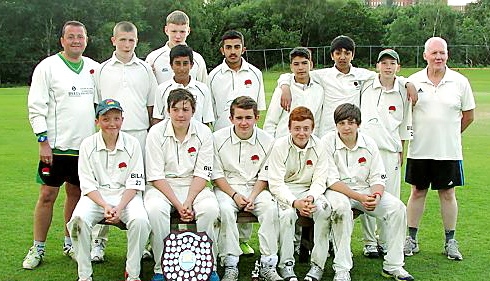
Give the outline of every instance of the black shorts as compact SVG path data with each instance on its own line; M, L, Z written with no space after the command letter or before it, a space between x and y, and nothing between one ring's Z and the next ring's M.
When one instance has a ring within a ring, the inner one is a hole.
M406 168L405 181L410 184L415 185L417 189L428 189L430 184L432 190L447 189L464 185L464 179L462 161L460 160L443 160L421 159L412 159L408 158Z
M78 174L78 156L68 155L59 155L53 154L53 161L52 165L47 164L39 160L38 171L36 179L38 183L43 184L54 187L60 187L65 182L75 185L79 186L80 184Z

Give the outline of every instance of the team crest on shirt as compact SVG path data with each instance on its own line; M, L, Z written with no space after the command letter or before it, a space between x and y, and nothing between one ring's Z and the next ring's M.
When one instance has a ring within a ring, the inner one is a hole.
M194 147L190 147L188 150L188 152L189 156L194 157L196 154L196 148Z
M313 163L311 159L308 159L306 162L306 166L307 168L311 168L313 165Z
M253 164L254 164L258 163L259 159L259 156L257 155L253 155L252 157L251 155L251 160Z
M396 107L393 105L391 105L391 107L390 105L388 109L390 113L394 113L396 111Z
M94 72L94 69L90 69L89 72L90 74L94 74L95 70Z
M365 165L367 161L365 157L361 157L358 159L358 163L363 166L364 165Z
M248 88L250 88L252 85L252 81L249 79L248 79L244 81L244 85Z
M118 164L118 168L122 171L123 171L127 168L127 164L124 162L122 162Z

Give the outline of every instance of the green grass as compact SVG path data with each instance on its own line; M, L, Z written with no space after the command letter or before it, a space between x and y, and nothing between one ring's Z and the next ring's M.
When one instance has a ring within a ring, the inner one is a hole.
M32 218L34 206L38 196L38 185L33 182L37 160L37 144L29 126L26 106L27 88L0 88L0 218L0 254L0 281L76 280L77 273L76 264L61 254L63 234L63 221L62 214L64 195L63 190L55 205L55 213L48 237L45 260L40 267L32 271L23 270L21 266L22 260L32 242ZM490 70L464 70L460 71L470 79L477 100L476 120L463 135L466 186L458 189L457 193L460 209L457 234L464 260L460 262L449 261L441 253L444 236L439 211L438 198L436 192L430 192L428 198L419 236L421 253L406 259L406 267L418 280L473 281L487 279L488 251L490 243L488 211L488 184L490 177L487 173L487 163L490 153L489 143L490 137ZM126 242L124 232L112 227L105 263L94 265L94 276L96 281L121 281L124 270ZM357 221L352 241L354 265L351 274L354 280L380 280L381 260L370 260L363 257L361 251L362 246L360 230ZM249 273L258 254L253 258L242 258L240 264L240 280L249 280ZM269 100L279 73L263 73ZM152 273L152 262L143 262L142 280L150 280ZM328 259L323 280L332 280L331 259ZM296 272L302 278L308 269L308 264L297 264ZM409 194L409 186L404 184L402 188L402 199L405 203ZM402 75L407 76L416 70L408 69L402 71ZM256 234L251 241L254 248L258 250Z

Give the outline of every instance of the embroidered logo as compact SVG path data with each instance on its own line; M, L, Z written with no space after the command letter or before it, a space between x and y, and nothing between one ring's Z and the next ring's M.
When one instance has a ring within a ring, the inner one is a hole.
M311 159L308 159L306 162L306 166L309 168L313 166L313 163Z
M49 176L50 174L50 168L48 167L43 167L41 171L43 176Z
M196 154L196 148L194 147L190 147L188 150L188 154L192 157L194 157Z
M392 105L390 106L389 107L389 112L392 113L396 111L396 107Z
M361 165L364 165L366 162L366 158L362 157L358 159L358 163Z
M124 162L122 162L118 164L118 168L121 170L123 170L127 168L127 164Z
M254 163L252 164L256 164L259 160L259 156L257 155L253 155L252 157L251 155L251 161Z
M244 85L248 88L252 86L252 81L250 79L246 79L248 80L245 80Z

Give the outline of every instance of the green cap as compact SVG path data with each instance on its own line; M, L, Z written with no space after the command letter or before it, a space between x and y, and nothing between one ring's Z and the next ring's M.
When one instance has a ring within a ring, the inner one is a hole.
M384 50L380 52L378 56L377 61L378 62L380 61L382 57L387 56L388 56L394 59L399 63L400 61L398 53L395 50L391 49L384 49Z
M123 110L119 102L113 99L106 99L99 103L96 108L96 118L97 118L101 115L105 114L107 112L112 109L116 109L120 111L124 111Z

